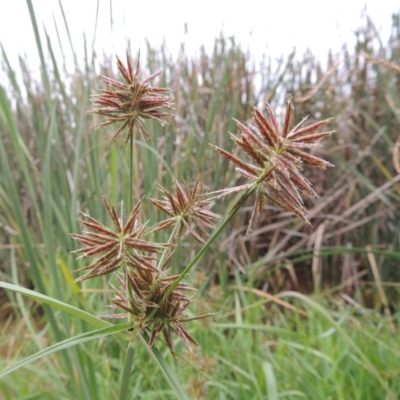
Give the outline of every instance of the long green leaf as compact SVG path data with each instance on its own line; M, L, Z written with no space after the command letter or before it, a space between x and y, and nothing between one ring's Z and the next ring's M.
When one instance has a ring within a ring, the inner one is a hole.
M268 399L271 400L279 400L279 396L278 394L276 378L274 372L274 370L272 364L268 362L264 362L262 365L266 384L267 385Z
M85 311L79 309L66 303L26 288L0 281L0 288L3 288L7 290L11 290L33 299L41 303L47 304L54 308L61 310L75 317L85 321L94 326L101 328L109 327L113 325Z
M133 323L126 323L98 329L78 335L55 344L32 355L16 363L0 372L0 379L8 374L21 368L33 362L57 352L86 342L94 340L98 340L102 338L107 336L125 331L131 327Z
M150 349L147 342L140 333L138 336L142 342L152 358L156 363L167 380L179 400L187 400L188 398L185 393L176 375L157 348L154 346Z

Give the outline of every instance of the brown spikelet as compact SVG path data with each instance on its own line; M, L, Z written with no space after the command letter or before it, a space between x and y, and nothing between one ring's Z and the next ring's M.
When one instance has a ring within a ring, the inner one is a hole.
M157 231L179 225L175 239L179 238L182 233L184 228L198 241L202 243L205 242L201 237L193 228L194 225L202 232L206 232L207 228L214 228L214 222L221 217L209 210L213 204L202 192L204 187L198 177L191 187L184 187L177 180L175 183L175 196L166 189L160 186L159 189L164 195L164 200L159 200L153 198L149 199L154 205L170 217L152 227L152 231Z
M137 217L140 207L140 202L134 207L125 224L123 222L123 210L121 205L121 214L118 218L115 208L108 203L103 195L103 201L114 225L115 231L110 229L98 221L84 213L85 220L77 220L92 231L84 231L83 234L70 234L75 239L86 246L74 252L82 254L79 258L85 258L91 256L100 255L97 259L89 265L77 270L80 271L90 271L77 279L79 281L111 273L119 268L123 262L131 263L136 262L151 268L151 264L147 262L147 257L138 253L138 251L152 253L161 252L171 246L164 244L160 244L146 241L140 238L144 230L144 226L137 223Z
M250 159L253 163L245 161L223 149L213 145L211 146L236 166L239 173L251 181L250 186L255 187L256 200L250 221L250 227L254 217L255 212L260 213L263 208L265 199L286 210L293 212L305 221L307 221L302 199L303 194L312 197L317 195L310 184L301 174L302 165L306 164L323 168L332 165L328 162L305 152L304 149L311 148L314 142L331 134L333 132L315 132L332 120L330 118L303 127L304 119L289 132L289 127L293 109L291 98L287 103L286 113L282 128L269 104L267 106L268 118L264 116L259 109L253 106L253 115L256 125L247 126L236 120L239 136L231 134L231 138L234 142ZM235 191L235 188L225 189L225 194ZM243 190L247 189L250 185L242 185Z
M154 256L151 261L153 265L153 270L140 266L141 259L128 272L128 280L125 275L119 275L118 280L120 284L120 289L115 289L116 293L112 301L112 309L121 309L124 313L113 313L105 315L102 317L113 318L127 317L127 314L131 314L134 322L141 330L150 329L150 333L149 346L151 347L160 333L162 333L167 345L174 355L174 344L173 335L179 336L186 346L190 347L190 343L197 345L196 341L188 332L184 323L198 319L205 318L211 314L208 314L189 318L184 315L191 302L191 297L189 297L183 292L194 291L194 289L185 283L181 282L175 287L171 294L168 294L169 289L179 276L169 276L156 267L156 259ZM172 259L169 256L166 264ZM132 293L128 297L126 293Z
M171 99L167 94L169 89L157 87L152 87L149 82L161 74L164 70L159 70L143 80L140 79L140 54L138 55L135 67L128 51L126 53L126 67L117 55L117 63L118 69L126 83L120 82L105 76L97 77L111 88L93 96L92 95L93 106L88 113L94 113L108 117L107 121L95 125L95 129L116 123L122 123L110 140L110 142L116 139L126 127L128 131L124 144L124 147L133 134L135 127L139 132L143 140L149 137L143 125L145 119L152 119L164 123L163 119L171 114L168 110L172 110L173 106Z

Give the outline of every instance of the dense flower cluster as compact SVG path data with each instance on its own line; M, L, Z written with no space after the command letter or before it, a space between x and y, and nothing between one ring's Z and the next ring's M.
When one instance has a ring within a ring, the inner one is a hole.
M177 334L189 348L191 343L197 345L196 340L190 335L185 326L186 322L207 317L209 314L199 316L191 318L185 317L185 312L190 304L192 299L183 293L185 291L193 291L195 290L185 283L181 282L169 293L170 287L179 276L168 276L164 270L166 265L171 258L168 257L161 270L156 269L156 258L153 259L153 268L149 269L146 265L140 265L140 261L131 269L129 269L127 276L121 275L117 278L120 284L120 289L116 289L116 294L113 300L112 308L124 311L124 313L107 314L105 317L112 318L127 318L130 313L135 323L141 330L150 329L150 334L149 347L153 345L155 339L159 333L162 333L167 344L174 355L174 349L173 334Z
M84 231L83 234L73 234L70 236L87 246L77 250L74 253L83 253L79 258L91 256L100 255L94 262L77 271L88 270L90 271L77 279L79 281L111 273L118 269L121 265L125 263L129 266L139 264L145 266L150 269L154 268L152 263L149 261L149 257L139 253L138 251L153 253L161 252L167 249L171 245L150 242L140 239L145 227L137 223L137 218L140 208L140 201L134 208L130 214L125 224L123 222L123 210L121 205L121 213L119 218L117 214L115 208L111 206L103 195L103 201L117 231L114 231L95 219L84 213L85 220L77 220L92 231Z
M328 131L316 133L317 130L327 124L332 119L328 119L303 127L303 120L291 130L289 129L292 112L291 100L289 100L283 125L279 123L271 107L267 104L269 119L264 116L259 109L253 107L253 116L256 124L247 126L236 120L239 131L239 136L231 134L231 138L238 147L250 158L251 162L245 161L231 153L214 145L210 145L235 165L238 172L244 177L250 180L249 184L234 188L223 190L224 194L237 190L244 190L252 187L256 189L256 198L249 226L250 229L256 211L261 214L266 200L284 209L292 212L307 222L302 196L313 197L317 196L310 183L301 173L303 164L324 168L332 164L322 159L306 153L304 149L316 146L312 142L327 136L333 133Z
M126 67L117 56L117 62L118 68L126 83L124 83L105 76L99 76L99 79L108 84L112 88L109 90L102 90L100 94L92 96L94 107L88 112L99 114L109 118L107 121L97 124L95 128L103 127L115 123L121 122L122 124L112 137L110 142L117 138L120 133L126 128L128 132L124 145L124 147L133 134L134 128L138 129L141 135L143 140L149 137L145 129L143 123L145 119L152 119L163 123L162 119L170 114L167 110L172 108L171 98L167 95L169 89L151 86L150 82L162 73L163 69L159 70L143 80L140 80L140 59L139 54L134 68L133 62L127 50L126 57L127 64Z
M204 241L193 228L192 223L199 228L202 233L206 233L206 228L214 228L214 221L220 219L219 215L209 211L213 204L202 192L203 187L198 177L193 186L184 188L179 182L175 181L175 196L165 188L159 187L164 195L164 200L153 199L149 199L154 205L169 216L166 220L162 221L154 226L151 230L156 231L172 227L178 223L176 239L180 237L184 228L199 242L204 243Z
M133 209L125 223L123 223L123 213L118 217L115 208L109 204L103 195L104 203L116 229L112 230L88 215L83 213L85 220L78 220L86 227L91 229L80 234L71 234L73 238L86 245L76 253L84 253L78 258L93 256L99 256L91 264L79 270L90 270L76 280L79 281L115 272L122 265L126 271L118 276L121 288L114 297L112 307L122 309L125 313L108 314L104 317L115 318L127 318L129 313L134 323L142 329L152 329L149 343L151 347L158 333L162 332L169 347L174 354L172 333L176 333L189 347L189 343L197 344L195 340L187 331L184 324L188 321L206 317L207 315L191 318L187 318L184 314L192 300L182 292L195 290L183 282L178 283L173 290L169 290L179 276L168 276L165 269L173 254L172 245L163 243L154 243L141 239L145 226L138 224L137 218L140 208L140 201ZM168 255L162 265L158 267L156 254L167 251Z

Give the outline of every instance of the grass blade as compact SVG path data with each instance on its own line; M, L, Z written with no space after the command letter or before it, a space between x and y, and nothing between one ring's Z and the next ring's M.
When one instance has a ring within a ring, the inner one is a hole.
M16 363L0 372L0 379L8 374L21 368L33 362L57 352L93 340L99 340L110 335L122 332L132 327L131 322L117 325L110 326L81 334L57 343L38 352Z
M148 351L148 352L159 368L167 380L179 400L186 400L189 398L185 394L183 389L179 382L178 378L174 372L164 358L158 349L154 345L150 350L147 342L142 335L138 335L139 338Z

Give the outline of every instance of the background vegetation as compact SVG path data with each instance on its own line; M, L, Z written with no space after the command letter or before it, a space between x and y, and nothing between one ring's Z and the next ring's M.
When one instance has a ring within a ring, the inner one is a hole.
M394 15L390 42L383 44L370 19L356 32L357 44L354 49L343 48L341 54L330 54L324 66L310 52L302 56L294 54L276 64L267 58L257 66L232 38L217 38L212 55L202 51L199 58L189 58L183 48L177 59L164 48L143 50L142 68L148 72L166 67L159 83L174 90L176 114L164 127L147 123L154 145L143 144L134 167L136 201L144 194L157 197L156 182L171 188L172 176L190 181L199 174L212 191L232 185L238 178L223 159L210 149L207 142L231 149L228 131L236 132L232 117L244 122L251 117L249 103L261 105L268 101L277 111L291 93L295 104L295 121L309 114L311 120L334 116L337 133L317 151L337 167L307 174L320 197L307 203L312 228L295 218L268 205L251 235L243 239L251 208L239 214L213 251L207 254L190 277L192 285L198 288L194 313L215 312L215 317L192 323L190 332L202 346L192 354L178 348L180 356L176 362L166 354L191 399L395 399L400 397L400 341L398 336L400 271L399 266L400 182L399 131L400 115L400 15ZM2 281L23 285L97 315L105 314L112 289L106 279L74 284L72 271L83 266L69 252L77 247L68 234L78 230L76 218L80 209L97 219L107 220L100 192L109 193L115 202L128 197L128 163L118 145L108 146L111 130L91 131L98 118L87 114L91 96L101 86L95 75L115 73L114 59L100 59L88 53L84 66L67 72L64 60L55 60L53 42L36 37L41 60L41 81L33 80L28 61L21 58L20 65L9 65L6 52L2 48L3 68L9 79L7 87L0 87L0 268ZM0 399L99 399L116 397L123 363L124 346L112 337L99 341L92 341L36 362L0 379ZM89 324L1 289L1 369L53 343L91 329ZM135 362L131 398L142 399L175 398L143 346L139 346ZM188 237L175 258L177 270L185 265L188 255L194 255L198 245ZM153 208L145 208L146 218L157 221ZM228 199L216 205L215 212L224 212ZM37 33L36 20L31 6L32 23Z

